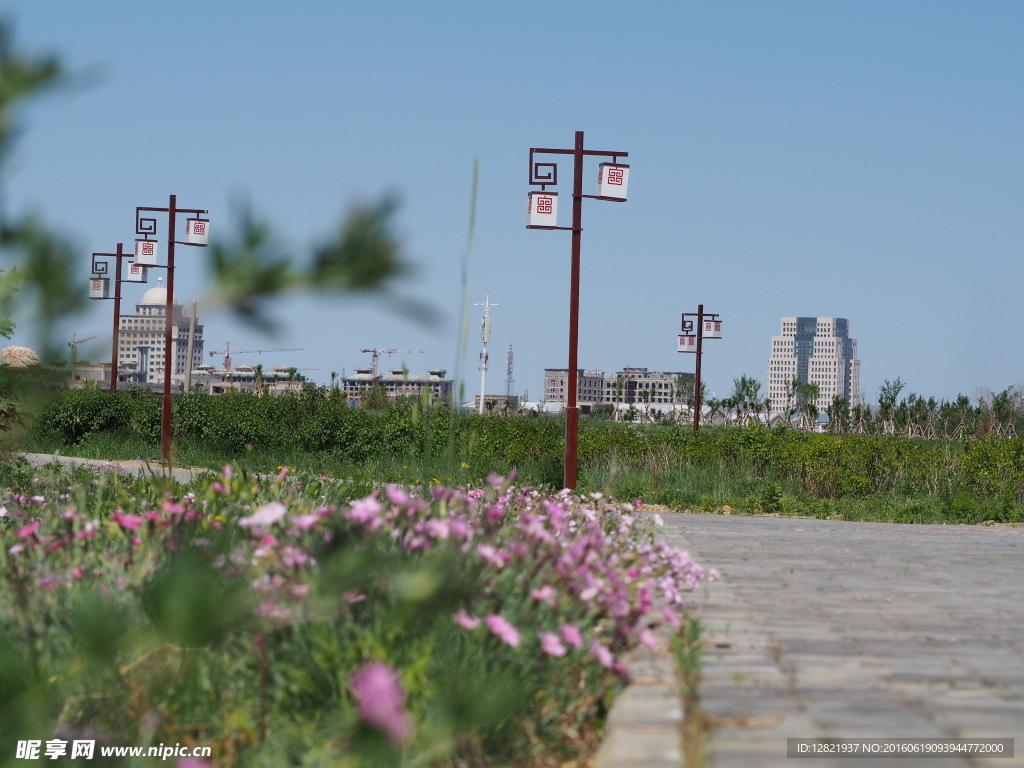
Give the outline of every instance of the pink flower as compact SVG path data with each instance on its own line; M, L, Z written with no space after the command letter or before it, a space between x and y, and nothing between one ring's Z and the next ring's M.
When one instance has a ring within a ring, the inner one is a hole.
M260 604L256 612L259 615L274 619L283 620L287 619L291 613L290 609L268 601Z
M375 530L382 524L379 515L383 508L380 502L376 499L374 494L353 502L349 510L343 515L348 519L354 522L370 525L371 529Z
M482 544L477 547L477 554L484 560L500 568L505 565L509 558L508 554L499 551L492 545Z
M640 644L649 649L654 650L657 644L654 632L649 627L645 627L638 633L638 640Z
M269 502L258 509L251 515L238 520L239 525L245 527L256 527L269 526L281 519L286 513L286 508L279 502Z
M594 640L590 647L591 652L592 652L601 664L607 668L611 669L613 664L613 657L609 649L607 648L597 640Z
M164 511L170 514L181 514L185 512L185 508L181 504L175 503L165 502L163 506Z
M318 515L314 514L304 514L296 517L293 521L293 525L299 530L304 531L309 529L315 525L320 519Z
M519 632L504 618L496 614L491 614L485 619L485 623L488 629L506 643L512 647L518 647L520 640Z
M583 640L580 631L573 625L567 623L562 625L561 632L563 639L568 643L576 648L582 648Z
M127 530L136 531L144 523L144 518L140 516L118 512L114 512L112 516L114 520Z
M351 686L361 718L367 723L384 731L395 746L405 741L411 729L411 720L405 711L404 698L396 674L391 668L381 662L369 662L354 674L351 680Z
M560 657L566 655L566 649L557 634L546 632L539 633L539 638L542 649L546 654L553 656Z
M468 630L474 630L479 626L481 622L479 618L469 614L465 610L461 610L452 616L453 621L460 626Z
M668 606L666 605L662 607L662 614L667 623L671 625L674 628L678 628L681 623L679 618L673 610Z
M388 500L392 503L400 506L404 506L410 502L411 498L407 492L399 486L393 485L385 485L385 494Z
M555 603L556 591L554 587L550 585L546 585L540 588L532 590L530 594L533 599L539 602L543 602L553 607Z
M30 537L40 528L41 522L37 521L29 525L25 526L18 530L17 534L19 538L25 539Z

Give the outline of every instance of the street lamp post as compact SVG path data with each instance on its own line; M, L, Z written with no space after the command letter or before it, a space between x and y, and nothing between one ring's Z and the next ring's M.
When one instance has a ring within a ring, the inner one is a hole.
M113 321L110 392L116 391L118 362L119 326L122 276L122 260L133 255L123 252L123 243L118 243L116 253L92 252L92 276L90 280L90 299L110 299L114 300L113 311ZM146 283L147 267L132 263L126 281ZM106 261L97 260L111 258L116 260L115 272L114 295L109 296L109 278L102 277L107 273L108 265Z
M578 341L580 253L582 226L582 199L587 198L622 202L626 200L629 166L618 162L619 157L629 157L627 152L584 150L584 131L576 131L574 149L530 148L529 153L529 185L540 187L540 191L530 191L529 196L527 229L571 230L571 259L568 382L569 389L566 414L564 488L575 490L577 478L577 448L579 411L577 401L578 373L577 361ZM557 227L557 193L546 192L546 186L557 186L557 164L553 162L542 163L534 161L537 154L573 155L572 227ZM582 191L583 177L583 161L585 156L611 157L612 162L599 164L598 195L584 195Z
M721 321L717 313L704 313L703 304L699 304L697 313L682 313L682 332L678 337L678 352L692 353L696 355L694 387L694 408L693 429L696 437L699 427L701 399L700 401L702 346L703 339L721 339ZM686 318L696 317L696 333L694 333L694 321Z
M209 212L204 209L187 209L177 207L175 195L170 195L168 207L136 207L136 234L144 237L135 241L135 263L167 269L165 313L165 340L163 401L161 427L161 460L169 463L171 456L171 378L175 362L172 358L173 332L174 260L176 244L203 246L208 245L209 221L199 217ZM166 266L157 265L158 251L158 241L149 239L157 234L157 222L155 218L143 217L142 213L167 213L168 249ZM193 217L187 220L186 241L175 241L176 217L179 213L189 214Z

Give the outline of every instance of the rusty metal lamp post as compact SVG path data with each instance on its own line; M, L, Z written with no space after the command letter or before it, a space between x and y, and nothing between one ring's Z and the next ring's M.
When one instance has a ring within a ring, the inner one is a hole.
M580 252L582 225L582 199L587 198L622 202L626 200L629 166L618 162L619 157L629 157L627 152L584 150L584 132L576 131L574 149L530 148L529 153L529 185L540 187L540 191L530 191L528 198L528 215L527 228L538 229L568 230L572 232L570 299L568 383L569 392L566 413L564 488L575 490L577 479L577 447L579 411L577 401L578 371L577 367ZM557 163L541 163L534 161L537 154L573 155L572 227L557 227L557 193L547 192L545 187L557 185ZM584 195L582 191L584 156L610 157L612 162L599 165L597 195Z
M678 337L678 352L692 353L696 355L694 387L694 411L693 428L695 437L698 431L700 418L700 404L702 345L703 339L721 339L721 321L717 313L704 313L703 304L699 304L697 313L682 313L682 332ZM696 333L694 333L694 321L686 318L696 317Z
M161 429L161 460L169 463L171 456L171 375L175 362L172 358L173 340L173 324L174 266L175 245L206 246L208 242L209 221L200 217L209 212L204 209L187 209L177 207L175 195L170 195L168 207L136 207L136 233L144 238L135 240L135 263L148 267L165 268L167 272L165 316L164 384ZM157 234L157 222L155 218L143 217L142 213L167 213L168 249L166 266L158 265L158 241L149 239ZM184 241L175 240L176 226L176 216L180 213L191 215L186 222L186 237ZM190 348L186 354L193 353Z
M113 311L112 357L110 385L110 392L116 391L118 363L119 323L120 317L121 281L145 283L147 279L147 267L134 263L130 264L128 275L122 278L122 259L132 257L132 254L123 253L123 243L118 243L116 253L92 252L92 276L90 280L89 299L110 299L114 300ZM108 262L96 259L116 258L114 292L114 296L109 296L109 278L103 276L108 273Z

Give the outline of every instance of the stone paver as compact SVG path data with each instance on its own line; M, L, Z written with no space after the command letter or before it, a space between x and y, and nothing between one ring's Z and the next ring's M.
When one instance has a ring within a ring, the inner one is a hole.
M666 541L689 551L702 566L718 568L723 578L690 599L706 628L702 708L716 720L708 754L708 768L848 766L883 766L891 760L865 757L787 759L787 738L1015 738L1014 759L903 757L890 761L897 766L1024 766L1024 529L959 526L908 526L801 519L662 513Z

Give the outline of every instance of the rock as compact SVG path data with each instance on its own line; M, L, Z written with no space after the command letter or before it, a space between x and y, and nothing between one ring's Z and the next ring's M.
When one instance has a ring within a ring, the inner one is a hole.
M12 346L0 350L0 363L16 368L24 368L39 364L39 358L31 348Z

